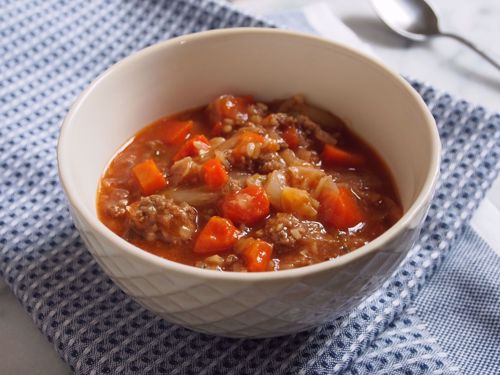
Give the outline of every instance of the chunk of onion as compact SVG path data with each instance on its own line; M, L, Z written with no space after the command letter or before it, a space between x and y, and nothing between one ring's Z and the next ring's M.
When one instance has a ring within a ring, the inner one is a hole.
M227 140L223 137L214 137L210 139L209 142L211 146L211 147L216 148L225 142Z
M200 166L196 163L195 163L191 157L186 157L177 161L171 166L170 171L169 181L171 185L175 186L181 183L185 179L191 176L191 175L199 173Z
M311 190L315 188L318 184L321 178L325 176L325 171L319 168L306 166L293 166L288 168L290 172L290 184L291 186L307 190Z
M236 134L234 135L225 141L219 144L215 147L213 148L216 150L223 151L231 149L237 144L239 140L239 136Z
M179 188L167 189L162 192L163 195L170 198L179 203L181 202L185 202L193 206L203 206L211 204L215 204L221 196L221 193L208 190L208 189L204 187L202 188L183 189Z
M267 175L257 174L253 174L246 179L246 185L249 186L253 185L256 186L263 186L267 178Z
M264 186L265 191L272 206L277 209L281 209L281 196L283 189L286 185L287 181L286 179L286 175L284 170L275 170L268 175L267 180Z
M224 152L219 150L215 150L214 153L214 157L220 161L224 166L224 167L229 168L230 166L230 164L226 157L225 153Z
M203 163L210 159L215 157L220 159L221 155L225 156L225 152L232 149L236 145L238 141L238 137L235 135L222 142L221 143L222 137L217 137L210 140L210 143L214 142L215 146L211 147L204 153L201 154L195 159L200 162ZM216 139L216 141L212 140ZM223 162L222 160L219 161Z
M319 198L323 193L327 191L331 191L338 192L338 187L331 176L325 176L320 179L320 180L317 185L312 194L316 199L320 199Z

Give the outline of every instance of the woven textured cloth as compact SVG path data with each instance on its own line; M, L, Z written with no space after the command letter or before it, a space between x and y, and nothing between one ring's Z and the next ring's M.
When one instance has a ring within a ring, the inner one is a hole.
M439 270L423 288L413 304L384 331L355 362L349 369L348 374L406 374L410 371L414 374L440 373L487 374L495 375L500 374L500 258L469 226L444 261Z
M456 365L460 366L465 374L500 374L500 258L472 229L468 228L453 251L453 255L447 258L438 272L420 293L416 302L416 308L418 316L427 323L427 329L439 339L440 344L453 360Z
M214 28L237 26L263 26L267 24L215 2L190 0L140 1L99 0L91 1L0 1L0 273L38 326L76 374L137 373L199 374L204 373L342 373L385 372L396 369L405 374L432 373L454 373L458 370L451 362L408 307L460 237L468 221L499 170L500 117L417 82L411 83L423 97L437 120L443 144L443 158L441 179L419 241L399 268L383 287L349 314L317 329L287 337L261 340L226 339L197 334L159 319L128 298L104 274L86 250L71 221L57 177L55 147L60 124L70 104L89 82L113 63L146 46L176 35ZM403 341L413 343L407 353L398 346Z

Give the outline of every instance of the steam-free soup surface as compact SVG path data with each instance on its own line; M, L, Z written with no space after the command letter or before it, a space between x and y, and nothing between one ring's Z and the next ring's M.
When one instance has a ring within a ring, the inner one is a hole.
M144 250L173 261L202 268L246 272L274 271L299 267L330 260L360 247L383 233L401 217L402 211L390 174L384 164L374 151L351 132L339 118L323 110L307 105L301 96L268 103L255 101L252 97L223 95L206 106L159 119L138 132L111 161L100 182L97 197L97 209L100 220L115 233Z

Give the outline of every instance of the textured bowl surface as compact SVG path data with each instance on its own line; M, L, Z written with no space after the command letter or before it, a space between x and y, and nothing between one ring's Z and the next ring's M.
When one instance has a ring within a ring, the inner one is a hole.
M372 58L339 44L310 36L272 29L228 29L184 36L155 45L137 53L112 67L92 83L76 102L64 121L58 147L59 172L75 223L92 254L106 272L128 295L167 320L201 332L234 337L265 337L289 334L319 325L348 311L382 285L413 244L428 207L438 172L440 143L433 119L422 100L405 81ZM262 100L282 98L299 93L304 94L309 102L337 114L382 155L394 175L405 212L403 218L384 234L362 248L334 260L294 270L248 274L204 270L168 261L136 248L110 231L97 219L95 203L98 180L117 149L143 126L163 115L205 104L221 93L250 94Z

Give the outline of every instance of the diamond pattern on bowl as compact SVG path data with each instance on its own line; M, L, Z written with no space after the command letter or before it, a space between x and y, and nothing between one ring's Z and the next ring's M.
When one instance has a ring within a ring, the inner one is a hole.
M86 230L81 232L90 250L102 266L123 290L141 304L167 320L201 332L236 337L246 336L263 337L279 335L304 330L335 318L352 308L382 284L384 280L397 265L404 255L404 249L394 247L359 258L343 266L302 279L286 279L271 283L256 281L229 283L219 280L212 280L209 284L204 277L187 279L178 271L170 272L157 265L147 263L124 252L120 253L106 251L113 245L106 242L106 238L98 238ZM84 221L78 220L79 226Z

